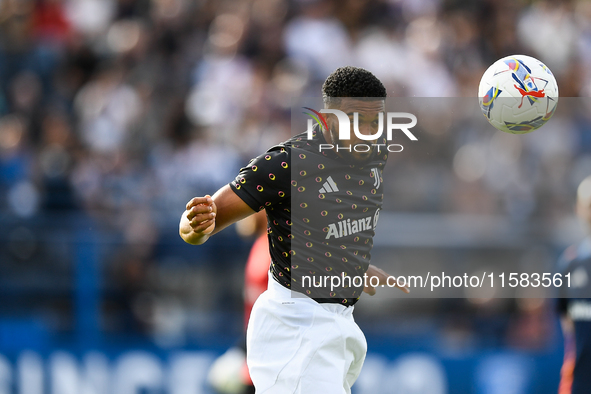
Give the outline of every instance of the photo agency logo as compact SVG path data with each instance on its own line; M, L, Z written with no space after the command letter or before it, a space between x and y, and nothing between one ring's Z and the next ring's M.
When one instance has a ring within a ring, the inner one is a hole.
M319 151L331 149L353 151L361 153L375 149L379 152L386 149L390 152L401 152L404 147L400 144L388 144L369 143L372 141L377 141L382 135L384 131L384 115L386 115L386 141L392 141L394 130L401 130L411 141L417 141L416 136L409 130L417 124L417 120L416 116L410 113L400 112L389 112L385 114L380 112L378 118L378 128L375 134L364 134L359 131L359 114L355 112L352 119L345 112L335 109L321 109L319 112L308 107L302 107L312 112L303 112L311 117L307 122L307 137L310 141L313 137L314 120L322 129L329 130L325 117L321 114L332 114L336 116L339 124L339 131L338 135L339 141L347 140L351 140L351 123L353 126L353 132L358 139L366 142L357 143L346 146L342 146L331 144L319 144ZM411 121L406 123L399 123L399 119L406 119Z

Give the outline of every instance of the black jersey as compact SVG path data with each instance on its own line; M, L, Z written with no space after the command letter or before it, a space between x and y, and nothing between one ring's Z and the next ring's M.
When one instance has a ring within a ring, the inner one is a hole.
M591 263L591 239L587 238L578 245L573 245L564 252L558 267L563 275L563 284L560 289L560 297L557 301L559 314L568 316L574 322L575 344L574 360L569 360L568 353L564 363L574 363L574 368L563 368L563 373L572 373L572 376L562 376L563 380L572 382L571 394L581 394L591 392ZM567 281L564 276L570 272L570 287L566 285Z
M388 156L384 148L378 152L377 147L369 159L360 165L343 159L331 150L319 150L320 144L327 144L321 132L315 129L312 140L308 140L306 133L299 134L252 160L230 184L238 196L254 210L266 209L268 220L268 231L271 259L271 272L275 279L284 286L322 302L339 303L352 306L360 297L363 289L362 279L369 265L375 227L377 223L383 198L382 171Z

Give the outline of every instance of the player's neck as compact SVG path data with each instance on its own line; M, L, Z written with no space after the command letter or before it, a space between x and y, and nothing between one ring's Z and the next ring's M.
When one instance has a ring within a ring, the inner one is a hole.
M321 129L324 139L328 144L332 144L333 146L333 148L331 149L335 150L330 131L326 128L322 127L318 127Z
M321 128L323 137L327 144L333 145L331 149L337 156L342 157L336 148L337 144L333 141L332 134L329 129L323 127L319 127Z

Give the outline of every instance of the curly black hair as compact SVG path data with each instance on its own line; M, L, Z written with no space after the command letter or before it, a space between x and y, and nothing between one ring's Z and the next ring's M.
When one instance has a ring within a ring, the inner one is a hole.
M345 66L337 69L328 76L322 87L323 100L325 105L338 104L339 98L344 97L367 98L385 98L387 95L385 87L379 79L370 72L362 68L350 66Z

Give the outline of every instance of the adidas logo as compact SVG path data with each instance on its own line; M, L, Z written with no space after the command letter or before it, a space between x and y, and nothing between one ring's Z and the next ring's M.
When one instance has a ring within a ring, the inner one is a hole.
M321 193L328 193L335 192L339 191L339 190L336 184L333 180L331 176L329 176L323 186L319 191Z

